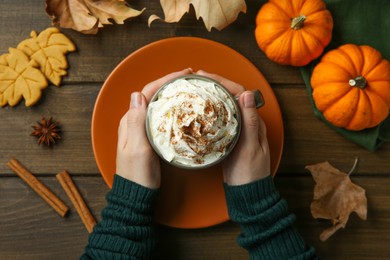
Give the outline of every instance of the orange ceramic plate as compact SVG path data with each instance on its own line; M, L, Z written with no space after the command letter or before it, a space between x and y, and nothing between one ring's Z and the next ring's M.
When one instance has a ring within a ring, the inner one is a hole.
M268 128L268 137L271 154L271 167L274 175L280 162L283 146L283 124L280 109L277 101L271 88L260 71L247 59L232 49L219 43L205 39L190 37L178 37L158 41L150 44L134 52L121 62L106 80L100 92L95 105L92 121L92 141L94 154L99 168L106 183L111 187L116 168L115 164L117 137L117 129L120 119L128 109L131 92L140 90L148 83L169 73L190 67L195 71L200 69L223 76L241 84L248 89L259 89L263 94L265 101L265 106L259 110ZM162 165L162 181L159 201L155 213L155 220L159 223L176 228L199 228L206 227L221 223L229 219L224 195L222 173L219 165L204 170L192 171Z

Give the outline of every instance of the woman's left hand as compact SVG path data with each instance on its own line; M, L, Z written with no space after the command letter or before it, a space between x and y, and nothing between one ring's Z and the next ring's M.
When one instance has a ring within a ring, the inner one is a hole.
M118 131L118 138L116 164L116 173L122 177L137 183L145 187L155 189L159 188L161 179L160 164L158 157L150 145L146 135L145 124L146 114L148 103L155 92L166 82L176 77L192 73L191 68L169 74L161 78L146 85L141 92L135 92L131 94L130 108L125 115L121 119Z

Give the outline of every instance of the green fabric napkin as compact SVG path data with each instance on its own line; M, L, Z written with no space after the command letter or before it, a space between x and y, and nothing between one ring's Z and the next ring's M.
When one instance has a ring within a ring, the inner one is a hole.
M325 53L330 50L347 43L353 43L359 45L369 45L379 50L385 59L390 60L390 0L325 0L328 9L331 13L334 21L334 25L331 42L324 52ZM384 142L390 142L390 116L377 127L360 131L351 131L333 126L325 119L320 111L315 106L312 97L312 91L310 83L311 74L315 66L320 61L320 57L306 66L300 68L301 73L308 91L315 115L324 121L327 125L341 134L348 139L373 152L377 148Z

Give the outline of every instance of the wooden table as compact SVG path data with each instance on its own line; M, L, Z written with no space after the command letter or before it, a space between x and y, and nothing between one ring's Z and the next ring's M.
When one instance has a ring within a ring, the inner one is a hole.
M77 259L82 253L87 241L88 234L79 217L73 209L67 218L61 218L5 165L8 160L15 157L22 162L69 205L71 204L55 177L56 173L66 169L71 173L96 218L100 220L100 213L105 204L105 198L108 188L101 177L92 152L90 125L95 100L105 79L121 60L134 51L151 42L173 36L197 36L220 42L238 51L254 63L270 83L278 99L282 111L285 131L285 146L280 166L275 179L278 189L288 202L291 210L297 215L297 227L308 243L316 247L318 254L325 259L380 259L390 256L390 145L384 145L375 152L370 152L348 141L325 125L314 116L304 84L298 69L288 66L280 66L268 60L256 45L253 33L255 16L261 5L261 1L248 1L248 13L240 15L237 21L221 32L214 30L208 33L202 22L195 19L193 13L186 15L179 24L164 24L156 21L150 29L147 25L147 18L154 13L163 14L158 1L133 1L135 7L149 7L143 15L122 25L108 26L94 36L81 34L71 30L61 30L77 44L78 52L68 55L70 67L68 76L64 78L62 88L51 86L45 90L41 102L32 108L26 108L23 103L15 107L0 107L0 259ZM348 172L356 156L360 159L356 172L352 177L353 181L365 188L368 196L368 220L363 222L353 213L345 229L339 231L326 242L319 242L319 233L331 224L327 221L319 221L312 218L310 212L314 183L305 166L327 160L340 169ZM158 239L157 254L165 259L248 259L247 252L236 245L236 238L240 228L230 221L219 225L203 229L185 230L157 226ZM51 22L45 12L44 0L1 0L0 5L0 53L4 53L29 36L31 30L41 31L50 26ZM62 122L64 139L53 149L38 146L35 139L30 136L31 126L44 115L52 116Z

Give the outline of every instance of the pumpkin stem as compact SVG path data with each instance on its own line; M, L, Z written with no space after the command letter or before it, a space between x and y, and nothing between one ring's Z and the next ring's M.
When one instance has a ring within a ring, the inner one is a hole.
M366 87L367 82L365 78L363 76L359 76L354 79L350 79L349 81L349 85L353 87L355 86L362 89Z
M306 16L304 15L300 15L292 19L290 27L291 28L295 30L298 30L302 28L303 26L304 21L306 20Z

